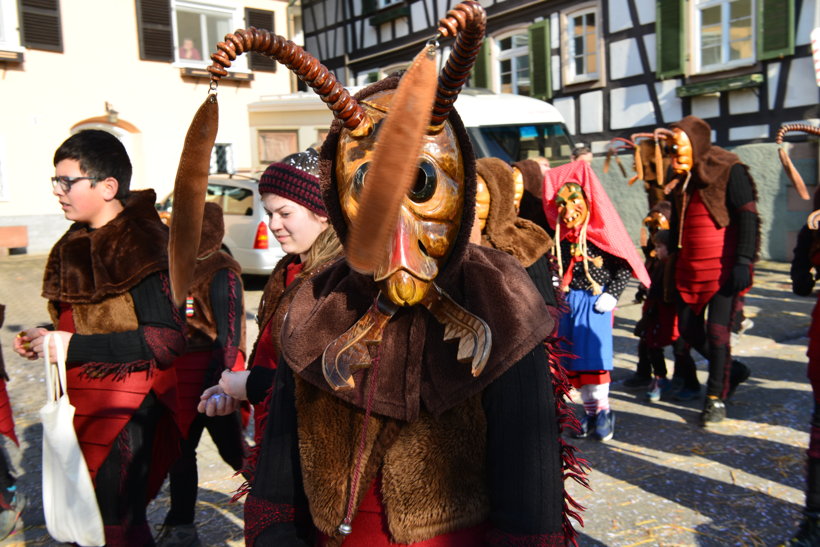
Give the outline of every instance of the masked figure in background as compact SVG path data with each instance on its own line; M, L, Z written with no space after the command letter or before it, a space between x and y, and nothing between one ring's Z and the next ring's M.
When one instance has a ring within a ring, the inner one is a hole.
M639 337L637 370L634 375L624 381L624 387L632 389L645 387L647 400L658 401L662 394L674 391L674 400L685 401L700 397L701 388L691 356L689 346L679 335L677 327L677 311L674 299L674 262L671 257L674 246L670 234L671 203L667 201L658 201L643 220L643 228L648 235L643 249L646 259L645 264L653 285L645 293L641 319L635 327L634 334ZM675 361L674 377L670 382L667 376L664 347L672 344Z
M242 468L245 451L242 421L239 411L220 416L206 416L196 412L203 389L215 385L224 370L245 370L244 350L245 320L240 265L229 255L221 250L224 233L223 209L216 203L206 203L193 286L186 299L185 307L187 348L185 353L173 362L177 377L178 415L183 438L181 445L181 457L174 463L169 472L170 506L157 540L158 547L184 545L197 545L199 540L195 524L195 509L198 491L198 476L196 450L204 430L208 431L223 460L236 471Z
M676 260L675 277L678 299L679 328L681 336L710 362L705 404L699 422L704 427L723 420L726 416L725 402L733 393L737 385L750 376L749 367L731 358L731 336L733 319L740 317L741 296L752 286L753 262L756 258L759 242L759 222L756 206L756 188L747 168L735 154L711 144L711 127L704 121L691 115L672 125L673 154L671 167L677 175L667 186L673 203L672 231L678 247Z
M575 436L579 438L591 437L603 441L611 439L614 433L614 416L610 408L608 394L613 364L612 329L612 312L631 275L646 285L650 285L649 276L632 243L621 220L587 161L575 161L550 170L545 180L544 199L546 217L554 227L561 289L566 292L569 311L560 319L559 336L569 341L566 350L577 357L563 361L571 382L580 392L584 407L580 430Z
M814 403L811 421L809 444L807 452L807 473L804 517L797 533L785 545L789 547L810 547L820 544L820 301L817 301L813 309L809 334L807 375L811 384ZM803 226L798 235L790 270L793 293L799 296L818 298L813 294L817 280L820 276L820 234L816 220L820 217L820 191L815 191L813 199L813 211L809 217L807 225ZM784 148L780 148L780 157L786 172L800 195L808 200L808 194L801 176L794 167ZM778 130L776 142L781 145L786 133L798 131L820 136L820 128L801 123L784 125Z
M547 158L540 157L535 159L527 159L513 163L513 171L517 185L519 178L523 190L518 209L518 216L522 218L533 222L544 230L548 235L552 236L553 230L545 217L542 197L543 193L543 183L545 175L550 168Z

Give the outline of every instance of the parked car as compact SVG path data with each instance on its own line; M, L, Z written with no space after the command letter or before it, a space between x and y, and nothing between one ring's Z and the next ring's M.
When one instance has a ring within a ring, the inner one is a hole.
M225 232L222 248L236 259L245 274L268 275L278 261L285 253L270 232L267 224L268 218L262 206L261 199L258 193L258 179L237 175L211 175L208 182L206 201L218 203L223 209ZM156 205L162 219L167 223L173 211L173 193Z

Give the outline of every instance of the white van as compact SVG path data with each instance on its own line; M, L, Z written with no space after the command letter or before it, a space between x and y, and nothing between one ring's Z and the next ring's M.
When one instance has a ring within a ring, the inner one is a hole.
M540 156L548 158L554 167L569 161L573 143L562 116L556 108L541 100L513 94L497 94L484 89L464 88L454 105L462 119L472 141L477 157L497 157L509 162ZM292 150L302 150L324 140L333 115L313 91L269 96L248 106L251 130L256 132L253 151L257 169L263 170L271 161L277 161ZM361 88L350 88L351 94Z

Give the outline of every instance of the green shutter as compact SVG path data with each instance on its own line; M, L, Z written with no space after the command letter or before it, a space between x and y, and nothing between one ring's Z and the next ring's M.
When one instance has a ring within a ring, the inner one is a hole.
M685 23L684 10L685 4L684 0L657 0L656 7L656 20L657 66L656 70L658 79L663 79L680 75L684 73L685 60L684 56L685 48Z
M795 14L794 0L758 0L757 21L757 52L758 60L765 60L794 54L795 38L794 20Z
M549 17L528 27L529 45L529 66L531 86L531 96L543 100L552 99L551 62L550 20Z
M378 8L377 0L362 0L362 14L365 15L375 12Z
M490 76L490 40L484 40L476 59L472 73L471 82L471 87L491 89Z

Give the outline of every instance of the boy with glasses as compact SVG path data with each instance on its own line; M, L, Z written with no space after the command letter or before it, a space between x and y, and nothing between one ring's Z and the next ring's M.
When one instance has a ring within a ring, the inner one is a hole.
M76 409L74 424L91 477L94 482L108 546L154 544L146 519L146 505L158 490L173 454L162 454L177 446L177 430L170 418L176 404L176 381L171 364L184 350L183 321L171 299L167 269L167 232L154 207L154 190L130 191L131 163L121 142L106 131L87 130L70 137L55 151L53 189L66 218L75 222L50 251L42 287L56 332L62 338L66 353L69 398ZM15 352L30 359L43 358L45 328L29 328L14 340ZM53 343L49 353L56 362L56 350Z

